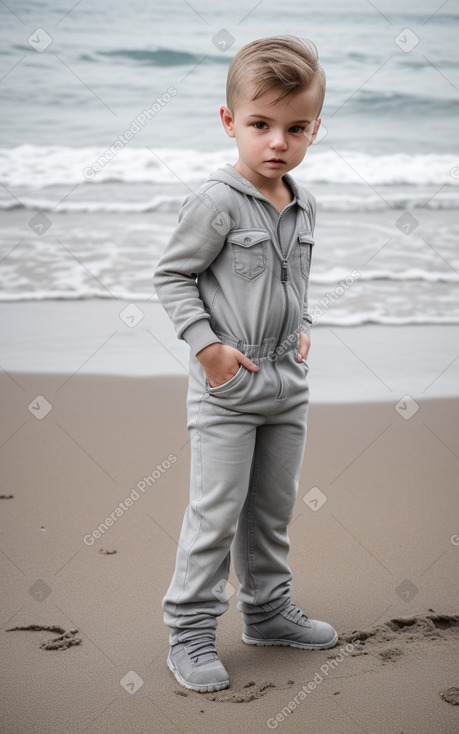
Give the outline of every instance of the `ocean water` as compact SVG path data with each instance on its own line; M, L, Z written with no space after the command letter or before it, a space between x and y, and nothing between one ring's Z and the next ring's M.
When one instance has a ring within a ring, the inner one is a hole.
M103 298L142 303L155 298L151 277L157 261L174 228L182 199L197 189L215 168L236 160L236 148L222 130L217 111L224 100L226 71L231 57L244 43L263 36L292 33L314 40L327 75L327 94L322 116L322 135L293 175L317 196L318 214L310 290L311 310L316 323L326 325L459 323L459 151L457 143L459 108L458 4L424 0L417 2L324 2L319 5L298 0L282 3L266 0L256 3L173 0L167 4L100 0L96 3L18 0L14 5L1 4L0 101L0 204L2 227L0 246L0 301L19 301Z

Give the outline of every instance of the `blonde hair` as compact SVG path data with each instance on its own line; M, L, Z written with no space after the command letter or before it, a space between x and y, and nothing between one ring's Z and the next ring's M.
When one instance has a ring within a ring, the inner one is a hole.
M318 61L317 47L310 41L304 41L292 35L285 35L258 39L248 44L238 51L232 60L228 70L226 90L227 105L233 114L238 97L249 82L255 85L255 91L251 101L256 100L268 91L279 90L279 95L275 101L277 102L291 94L301 92L317 84L319 115L324 101L326 80L325 73Z

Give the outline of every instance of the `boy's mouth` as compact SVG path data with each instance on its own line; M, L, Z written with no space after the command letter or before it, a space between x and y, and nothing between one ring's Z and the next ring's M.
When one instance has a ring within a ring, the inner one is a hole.
M285 162L283 159L279 158L272 158L266 161L268 163L281 164L285 164Z

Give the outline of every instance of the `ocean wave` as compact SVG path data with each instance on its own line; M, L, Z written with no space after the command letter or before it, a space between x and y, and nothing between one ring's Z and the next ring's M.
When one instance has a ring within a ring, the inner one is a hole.
M426 270L419 268L408 268L403 270L381 269L369 269L358 271L358 277L354 280L365 281L416 281L432 283L459 283L459 274L455 272L443 270L442 271ZM322 272L316 272L309 278L312 285L316 284L338 285L350 277L349 270L338 268L332 268Z
M381 196L375 195L366 196L336 195L316 195L317 202L319 210L326 211L349 212L374 212L387 210L389 205L391 209L404 211L417 209L434 210L452 210L459 209L459 190L456 192L442 192L433 197L429 198L425 195L417 194L410 195L383 191Z
M391 325L397 326L430 324L435 325L459 324L459 313L446 312L440 315L434 314L415 312L401 316L379 312L375 308L352 312L341 310L333 312L331 310L321 311L319 302L316 310L310 308L313 315L313 328L320 326L358 326L368 324ZM42 289L37 291L24 294L14 293L1 293L0 298L0 303L54 301L74 301L102 300L120 301L120 311L125 303L133 303L140 304L148 302L159 303L156 295L136 292L132 293L126 290L122 290L114 294L115 298L102 289L94 288L91 292L79 289L70 293L66 290L59 291Z
M119 49L104 51L98 51L95 55L106 57L113 59L126 59L143 65L152 66L168 67L196 65L204 60L208 62L228 65L228 58L221 54L198 54L191 52L169 48L157 48L152 50L146 49Z
M455 184L459 175L459 162L457 156L450 154L411 154L399 152L391 154L375 155L354 151L321 150L319 144L304 164L297 169L299 181L307 177L307 182L324 183L359 184L374 186L410 185L408 186Z
M208 153L187 149L168 148L153 150L127 145L110 156L106 155L110 147L78 147L22 145L14 148L0 148L0 183L8 187L44 188L51 185L104 184L116 182L129 183L150 183L160 185L176 184L180 181L188 185L199 184L218 168L224 166L233 155L232 151L224 149ZM414 186L427 185L452 186L459 181L459 161L456 154L409 154L401 152L383 155L343 150L335 151L326 146L326 135L295 171L293 176L307 186L314 183L348 184L378 186L390 186L396 184Z
M443 316L438 316L422 314L415 314L403 317L384 315L379 315L372 312L367 313L343 314L338 316L324 315L317 319L313 324L313 329L315 325L326 326L358 326L368 324L373 324L397 326L410 325L436 325L459 324L459 315L455 317L447 315Z
M426 288L447 288L446 295L444 289L438 297L445 300L444 314L450 311L445 305L459 282L459 274L451 271L427 270L419 268L406 268L398 271L391 269L372 269L362 270L354 269L351 275L348 268L335 267L325 271L317 271L310 277L311 295L311 303L317 298L320 305L322 298L335 303L334 295L339 297L358 282L362 285L359 291L364 299L377 287L380 294L384 293L384 302L388 302L392 297L401 291L398 283L405 282L407 291L407 303L417 283L424 294ZM133 290L128 283L123 284L120 277L107 288L92 278L83 283L77 273L69 271L66 276L65 288L61 287L62 279L57 279L53 287L48 281L48 288L44 288L36 282L14 281L14 275L7 286L6 281L0 294L0 301L42 300L49 299L66 300L96 298L141 301L154 301L158 299L152 288L136 286Z
M19 202L15 200L8 200L0 201L0 210L8 211L19 209L57 213L146 213L151 212L176 213L183 202L183 196L159 196L145 202L105 201L75 201L67 200L57 206L55 201L44 199L25 197Z
M13 199L0 200L0 211L10 211L19 209L57 213L91 213L139 214L153 212L177 214L184 199L184 195L163 195L144 201L117 201L113 199L109 200L80 200L74 201L67 199L57 205L55 200L23 196L20 201ZM387 210L388 205L394 210L402 211L419 209L434 210L454 210L459 209L459 189L458 192L443 192L427 201L425 195L411 195L384 193L384 197L373 195L368 196L332 195L316 195L317 203L319 211L330 212L375 212Z
M376 112L380 116L392 116L394 112L399 112L402 108L405 117L410 113L417 113L432 116L432 107L434 106L436 115L442 114L454 115L459 112L459 99L448 97L435 96L434 100L431 96L414 93L404 93L393 91L378 91L362 89L359 93L352 98L352 104L346 112L355 115L357 108L359 116L366 115L373 117ZM420 69L431 66L427 61L423 62L418 60L407 60L403 56L403 66L410 62L413 69ZM452 66L448 61L448 67Z
M228 64L228 57L223 54L200 54L189 51L185 51L181 49L165 48L159 47L155 49L121 49L101 50L90 53L86 52L79 55L79 61L88 62L98 62L98 56L103 57L108 57L113 60L119 59L123 62L126 60L146 66L170 67L195 65L202 62L205 58L206 63ZM22 44L16 44L12 46L13 51L30 52L30 46Z

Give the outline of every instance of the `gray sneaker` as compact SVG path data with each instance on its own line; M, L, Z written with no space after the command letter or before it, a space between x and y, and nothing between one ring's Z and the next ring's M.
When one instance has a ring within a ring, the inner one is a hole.
M310 619L295 604L290 603L287 607L274 616L262 622L251 625L244 624L244 632L241 639L248 644L262 646L278 645L302 648L322 649L334 647L338 640L338 635L333 627L327 623Z
M213 631L204 630L200 633L190 635L189 631L185 632L179 639L178 643L171 646L167 660L168 667L174 675L179 684L191 690L203 693L217 691L229 687L229 679L228 674L218 656L215 644L215 636Z

